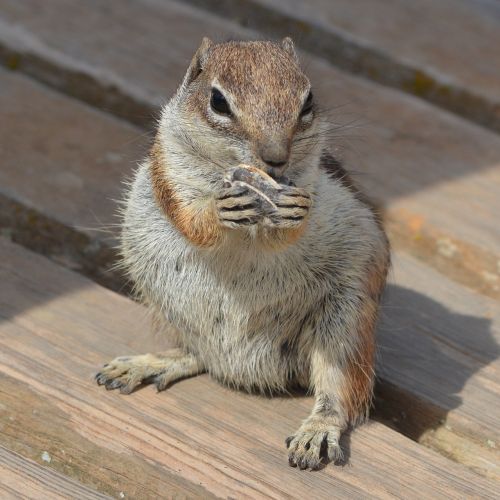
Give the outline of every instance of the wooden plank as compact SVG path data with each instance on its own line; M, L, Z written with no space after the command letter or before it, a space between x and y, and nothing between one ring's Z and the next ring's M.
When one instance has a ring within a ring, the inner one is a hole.
M115 496L120 490L126 497L155 498L159 495L216 496L249 498L347 498L358 497L386 498L405 497L462 498L466 495L493 499L494 484L377 423L371 423L353 432L344 445L350 450L350 467L329 466L317 473L305 473L289 467L285 458L283 439L309 411L313 400L309 397L271 399L224 389L204 375L183 381L160 395L148 387L128 397L99 389L91 378L97 366L117 353L141 352L152 346L138 335L145 327L139 320L140 306L13 244L0 239L0 276L3 285L0 291L0 356L2 416L2 444L29 458L39 457L46 450L52 459L48 466Z
M303 55L304 63L324 107L332 110L327 114L340 129L332 133L332 148L345 162L368 192L386 206L393 240L396 245L422 258L457 281L495 298L500 298L500 276L498 266L500 251L500 232L496 219L500 204L497 192L500 186L500 137L406 95L348 75L308 55ZM92 0L92 8L75 1L48 0L41 10L35 0L20 3L4 0L1 18L4 22L3 41L13 58L11 66L20 68L63 90L141 124L148 122L153 110L176 88L189 61L199 42L201 32L214 38L259 36L235 25L173 2ZM3 107L20 97L11 90Z
M140 157L139 130L64 97L57 95L19 75L1 72L0 111L6 119L0 121L0 143L5 151L0 176L0 191L4 196L3 215L12 214L8 228L14 239L42 250L47 238L38 246L37 234L47 232L56 247L56 259L86 273L94 267L102 269L101 278L106 275L107 261L93 254L93 249L106 248L108 235L95 230L96 226L113 224L113 206L109 199L119 197L120 179L132 166L132 159ZM488 474L496 474L489 441L495 443L498 423L491 422L491 405L498 378L497 365L493 365L498 328L497 321L482 320L491 303L406 258L397 269L409 269L402 275L405 281L399 292L386 307L395 326L380 338L391 355L381 364L382 374L379 396L388 404L378 405L378 418L398 418L398 427L416 439L422 440ZM398 219L401 226L409 226L400 239L421 241L425 227L430 226L421 213L431 214L441 230L432 236L433 253L439 256L435 245L463 226L476 237L489 238L487 246L496 246L495 211L496 202L492 199L496 184L496 169L478 171L473 182L466 169L478 170L481 163L475 163L474 156L493 160L497 142L490 134L442 113L437 114L436 124L430 124L425 114L437 112L421 104L405 105L409 100L384 89L375 89L378 93L373 103L394 119L401 129L407 128L409 136L396 136L395 126L387 122L375 131L360 159L379 158L384 160L373 164L376 174L359 177L379 197L386 197L390 215L412 206L418 215L405 215ZM472 203L466 195L468 185L485 204L484 226L478 227L459 203ZM350 96L366 108L374 90L373 85L356 81ZM455 238L450 243L458 245L453 257L440 257L456 270L473 251L465 252ZM448 450L459 442L471 443L471 437L479 448L473 453ZM347 77L339 73L339 81L333 80L339 94L350 92ZM312 61L322 81L327 81L332 70L319 62ZM453 169L458 165L455 184L443 179L445 168ZM444 150L438 152L440 135L449 134ZM414 173L417 155L422 155L423 170ZM409 332L410 343L403 334L393 340L392 330ZM441 355L441 345L452 345L450 356ZM456 312L447 297L461 297ZM71 181L60 182L62 165ZM415 291L415 275L426 277ZM479 362L475 359L475 348L485 350ZM470 352L469 331L473 331L474 347ZM422 320L430 317L435 319L421 329ZM492 259L490 272L494 275L497 259ZM394 170L394 175L384 172L385 164ZM445 425L452 425L452 443ZM439 294L427 300L433 290L440 290ZM486 266L489 260L481 256L481 266ZM408 194L413 185L419 186L414 194ZM86 137L85 146L77 142L80 137ZM426 288L426 280L433 284L431 292ZM475 269L476 275L490 267ZM407 418L399 419L400 412L405 412ZM438 428L441 437L433 439ZM469 143L466 132L475 140ZM413 300L418 306L408 309ZM395 284L400 285L398 270ZM38 184L32 183L35 172ZM413 314L410 324L405 318ZM433 370L427 367L433 359ZM399 234L392 230L392 239ZM193 30L198 25L191 20ZM399 297L411 297L409 302Z
M2 167L0 171L0 227L11 234L13 239L70 267L86 274L109 287L119 289L124 285L121 276L108 272L115 258L112 249L117 243L117 211L116 200L120 198L125 178L129 175L135 163L143 154L147 138L143 132L122 121L61 97L37 84L2 71L0 75L0 149L2 153Z
M0 476L0 494L2 498L36 498L65 499L72 498L101 499L112 498L101 494L65 476L9 450L0 445L0 466L2 470ZM44 455L46 460L50 459L49 455Z
M394 0L383 2L336 0L314 0L308 3L297 0L246 0L237 2L214 0L188 0L189 3L275 37L292 35L303 48L346 70L419 96L476 122L500 132L500 91L498 85L500 70L496 48L500 42L500 6L489 0L445 0L438 2L427 0L416 3L409 0Z
M498 302L483 297L457 285L445 277L405 254L395 254L389 283L381 309L381 319L378 331L379 348L377 373L381 381L375 410L384 420L391 413L394 426L416 440L426 444L488 476L500 479L500 453L497 446L500 441L500 309Z

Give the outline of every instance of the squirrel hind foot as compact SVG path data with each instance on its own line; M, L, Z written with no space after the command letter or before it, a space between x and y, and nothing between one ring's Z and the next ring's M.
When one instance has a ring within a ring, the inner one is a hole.
M192 355L183 353L178 348L161 353L119 357L104 365L102 369L95 377L98 385L104 385L107 390L119 389L121 394L129 394L142 385L154 384L159 392L164 390L172 383L180 379L198 374L203 371L198 361Z

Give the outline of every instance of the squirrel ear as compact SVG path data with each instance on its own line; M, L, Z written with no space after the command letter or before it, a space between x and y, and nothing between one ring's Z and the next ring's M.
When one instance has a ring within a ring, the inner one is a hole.
M295 48L293 41L290 37L284 37L281 43L281 47L298 63L299 61Z
M182 87L186 86L196 79L203 69L210 49L214 43L208 38L204 37L201 44L197 50L191 61L190 65L183 80Z

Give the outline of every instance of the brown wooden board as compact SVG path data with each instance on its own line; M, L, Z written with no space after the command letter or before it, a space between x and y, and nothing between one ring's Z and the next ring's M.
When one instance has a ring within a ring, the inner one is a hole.
M393 243L411 252L459 282L495 298L500 298L500 231L496 216L500 211L498 192L500 188L500 139L497 135L404 94L346 74L305 53L302 58L318 97L329 112L332 124L331 148L355 174L355 179L376 199L386 206ZM257 37L261 36L229 22L174 2L143 0L92 0L84 4L75 1L47 0L42 6L35 0L17 1L3 0L0 18L3 23L1 33L3 60L9 67L23 70L62 90L142 125L151 124L153 114L178 85L187 66L203 35L209 35L215 39Z
M103 495L49 468L27 459L20 455L0 446L0 497L4 500L12 498L50 499L52 500L74 498L94 500L111 498L109 496ZM52 460L46 451L43 455L45 461Z
M266 398L224 389L204 375L180 382L165 392L157 393L149 386L125 397L96 386L92 378L98 366L117 354L135 353L154 348L155 340L143 338L143 312L140 306L16 245L0 239L0 360L1 444L25 457L105 493L126 498L188 497L285 498L393 498L397 497L460 498L467 497L494 498L495 484L421 446L378 423L370 423L353 432L344 443L350 455L349 466L329 466L313 474L288 467L282 440L310 410L311 397ZM50 464L40 458L45 451L50 457Z

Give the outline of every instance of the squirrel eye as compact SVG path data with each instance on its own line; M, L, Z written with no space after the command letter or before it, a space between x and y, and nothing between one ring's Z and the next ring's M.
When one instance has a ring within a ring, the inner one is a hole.
M221 92L215 88L212 88L210 104L212 109L216 112L227 116L231 116L231 110L227 101Z
M310 91L303 105L300 115L302 117L308 114L312 111L313 105L313 95L311 91Z

